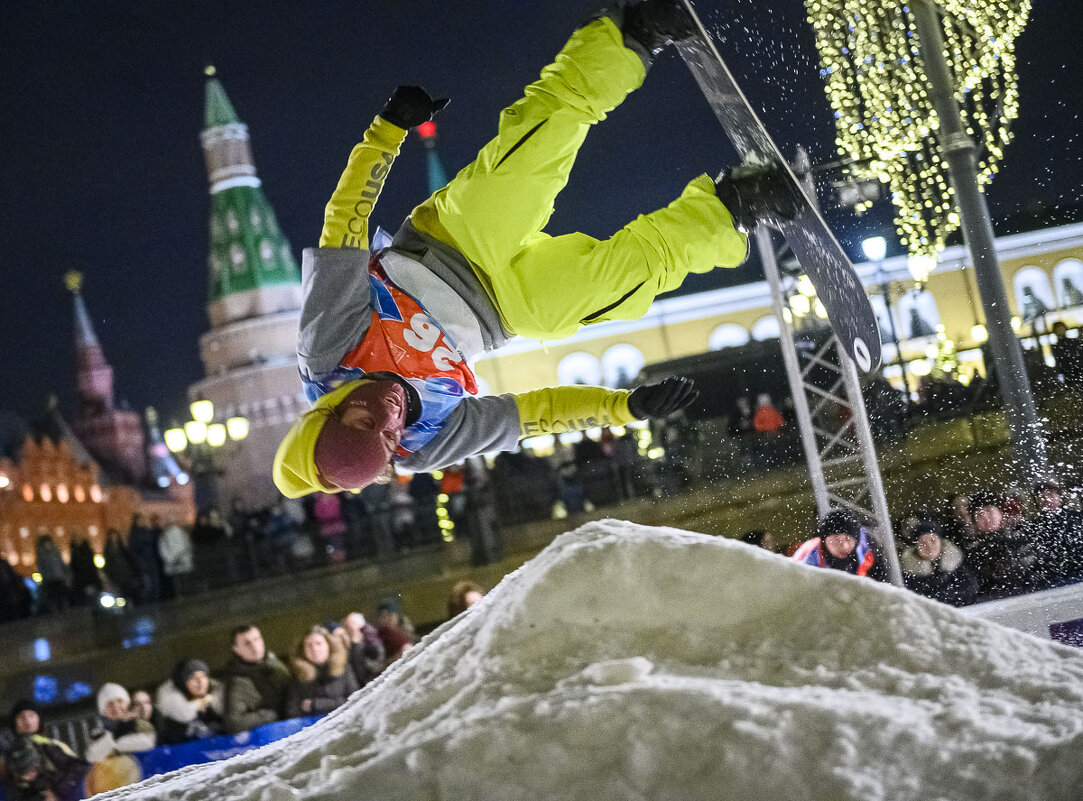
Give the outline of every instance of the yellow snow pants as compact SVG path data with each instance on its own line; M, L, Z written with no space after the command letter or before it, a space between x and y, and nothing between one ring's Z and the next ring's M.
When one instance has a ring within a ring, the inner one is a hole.
M747 240L716 196L712 180L704 174L690 182L677 200L660 210L639 217L605 241L579 233L553 237L541 232L551 217L556 196L566 183L577 153L590 127L601 120L644 80L645 68L637 54L624 47L621 33L610 19L603 17L577 30L556 58L526 90L523 97L501 112L497 136L481 149L476 160L411 213L416 229L456 248L471 263L510 332L541 340L568 337L582 325L612 319L633 320L644 315L657 295L677 288L689 272L705 273L717 266L733 267L747 256Z

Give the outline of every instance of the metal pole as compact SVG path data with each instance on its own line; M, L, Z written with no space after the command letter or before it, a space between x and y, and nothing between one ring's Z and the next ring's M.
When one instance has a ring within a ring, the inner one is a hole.
M896 357L899 361L904 387L904 398L908 414L911 406L911 399L907 363L902 351L902 344L898 335L892 305L890 281L887 280L882 261L877 263L877 270L881 283L881 293L884 301L889 323L892 341L896 349Z
M954 94L954 84L944 53L945 46L936 4L931 0L914 0L910 3L931 89L931 96L940 121L940 146L949 170L961 219L963 235L973 263L982 303L986 315L990 346L1015 450L1025 480L1029 484L1051 475L1044 442L1019 344L1012 329L1010 310L995 249L994 233L985 200L979 188L976 169L977 151L973 140L967 135Z
M904 585L876 451L870 429L859 378L855 364L841 346L837 350L845 388L854 420L854 430L858 440L858 446L864 467L871 505L878 527L877 538L883 547L884 562L891 583L900 587Z
M815 436L814 426L803 383L800 365L794 344L793 329L783 312L788 308L783 294L781 280L770 229L762 224L756 227L755 235L757 247L771 294L773 310L780 327L780 346L802 445L805 455L817 508L817 518L821 518L830 512L832 508L822 464Z

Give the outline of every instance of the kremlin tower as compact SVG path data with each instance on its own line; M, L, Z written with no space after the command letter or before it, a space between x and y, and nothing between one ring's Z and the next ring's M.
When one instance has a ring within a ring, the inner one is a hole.
M200 350L206 377L189 388L189 400L208 399L214 403L216 420L222 421L236 415L249 419L249 437L239 442L227 442L223 448L218 498L226 508L235 497L253 506L265 506L279 497L270 478L274 452L295 416L307 408L297 370L296 339L302 299L299 268L263 191L252 158L247 125L240 122L212 68L208 68L205 101L205 125L201 135L211 195L208 316L211 329L201 337Z
M146 474L146 458L143 426L139 413L129 409L117 408L114 401L114 384L112 367L106 362L102 348L97 338L81 293L82 275L73 271L66 275L67 288L74 294L74 322L78 405L73 428L78 439L103 466L128 484L140 484Z

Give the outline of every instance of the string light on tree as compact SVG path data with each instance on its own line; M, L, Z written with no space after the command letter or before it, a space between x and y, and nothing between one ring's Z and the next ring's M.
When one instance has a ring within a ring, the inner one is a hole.
M930 95L911 8L903 1L891 3L880 0L806 0L809 20L814 29L828 98L835 112L838 150L856 163L851 168L856 179L878 179L890 187L900 239L912 254L932 256L944 247L946 236L960 225L947 170L931 134L940 128ZM1011 137L1009 125L1018 115L1019 105L1014 44L1027 22L1031 0L937 0L943 16L946 51L968 135L980 143L979 183L987 184L995 174Z

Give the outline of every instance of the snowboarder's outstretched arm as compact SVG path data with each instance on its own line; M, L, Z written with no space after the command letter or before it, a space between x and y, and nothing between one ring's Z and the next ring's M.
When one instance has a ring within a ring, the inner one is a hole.
M354 248L364 250L369 248L369 219L394 160L410 128L432 119L433 115L446 105L447 99L434 101L420 86L399 86L365 133L361 143L355 146L337 186L325 209L323 229L319 241L319 247Z
M685 407L698 396L690 379L670 378L661 382L631 390L616 390L595 386L565 386L540 389L525 393L469 398L460 403L444 423L439 435L400 463L407 469L420 472L442 468L481 453L515 449L522 438L609 426L624 425L636 420L665 416Z

